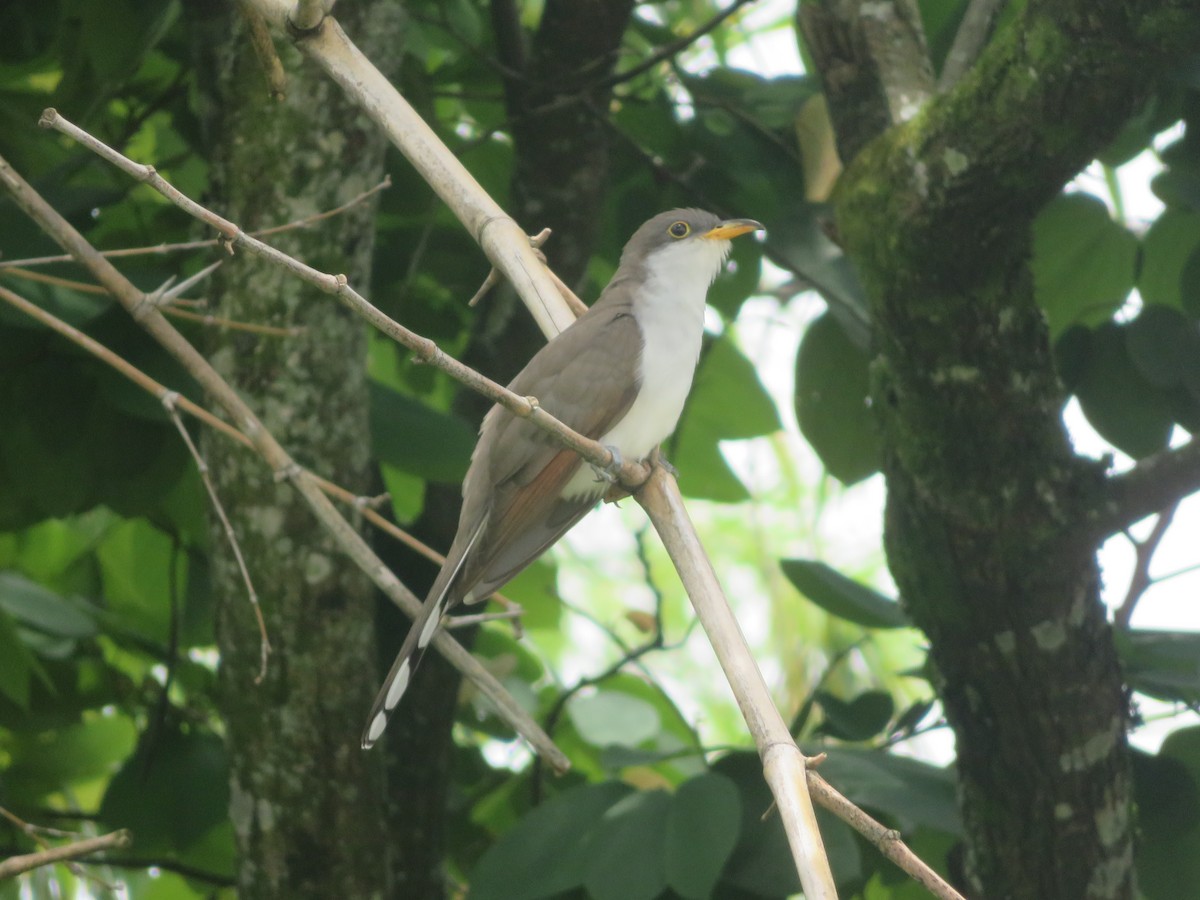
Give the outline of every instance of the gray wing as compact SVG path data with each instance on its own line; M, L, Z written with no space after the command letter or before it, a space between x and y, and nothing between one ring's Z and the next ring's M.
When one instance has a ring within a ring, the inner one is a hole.
M531 423L495 406L484 419L479 442L464 484L464 509L459 531L468 536L486 516L487 525L462 568L452 593L479 601L513 577L575 524L595 504L605 485L597 484L597 496L568 501L559 496L582 463L581 458ZM542 407L576 431L594 439L602 436L625 415L637 396L642 334L627 304L611 302L594 307L539 352L509 386L517 394L537 397Z

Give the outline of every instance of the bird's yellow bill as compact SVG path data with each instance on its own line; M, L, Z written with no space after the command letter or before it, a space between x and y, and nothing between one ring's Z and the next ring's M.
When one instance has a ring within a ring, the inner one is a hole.
M759 230L765 230L763 224L751 219L733 219L724 221L715 227L699 236L709 240L728 240L746 233Z

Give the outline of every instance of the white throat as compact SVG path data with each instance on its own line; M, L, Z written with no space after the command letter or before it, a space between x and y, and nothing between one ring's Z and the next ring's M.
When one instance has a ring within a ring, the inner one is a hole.
M642 460L675 430L693 381L701 347L707 290L724 264L730 248L730 241L698 239L662 247L649 257L645 270L645 280L635 296L633 311L643 339L639 376L639 392L626 415L598 440L603 444L618 448L625 460ZM587 465L582 467L563 491L563 497L602 492L605 487Z

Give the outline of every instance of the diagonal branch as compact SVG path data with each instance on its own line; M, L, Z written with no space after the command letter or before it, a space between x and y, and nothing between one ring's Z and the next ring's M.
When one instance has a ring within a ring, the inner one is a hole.
M945 59L938 81L938 92L945 92L956 84L976 60L990 37L1005 0L970 0L951 47Z
M671 59L692 45L702 37L713 31L743 7L757 0L736 0L730 6L724 9L688 34L661 46L645 60L629 69L614 74L597 82L589 87L608 88L629 81L654 68L661 63Z
M255 255L283 268L322 291L334 295L347 306L387 335L411 350L424 362L437 368L521 418L526 418L594 465L606 469L614 464L615 458L605 446L573 431L541 407L537 398L518 395L444 353L433 341L414 332L389 317L350 286L345 276L322 273L248 234L235 224L214 213L180 192L159 175L152 166L138 164L59 115L53 108L43 111L39 124L56 130L74 139L132 177L152 187L185 212L216 229L229 245L244 248ZM638 462L626 461L619 466L622 482L634 488L645 480L648 469ZM574 318L552 278L539 260L543 277L553 286L555 318ZM145 307L154 308L138 291L135 320L141 321ZM519 241L527 252L535 252L527 236L518 229ZM111 271L121 278L106 260L102 260Z
M132 841L130 832L124 829L104 835L81 840L29 854L11 856L0 862L0 880L14 877L19 874L50 864L72 860L103 850L128 847Z
M1120 475L1112 476L1108 481L1105 502L1090 528L1100 538L1106 538L1200 490L1200 441L1194 438L1186 444L1166 450L1142 460L1130 470Z
M396 605L413 617L420 608L420 600L406 589L325 495L313 477L298 465L259 420L253 411L197 350L164 318L147 296L132 284L0 157L0 181L18 204L42 229L87 268L145 330L183 365L192 377L224 408L238 430L247 436L278 478L292 482L341 548ZM484 693L508 722L557 769L564 771L570 767L569 761L496 679L447 633L434 638L434 646Z
M176 407L248 449L253 449L253 444L244 434L204 408L152 378L107 347L28 300L0 285L0 299L45 325L109 366L162 403L170 395ZM350 507L372 525L438 566L444 562L444 556L377 512L375 508L381 498L371 498L358 495L310 470L309 475L328 496ZM510 610L520 607L500 592L496 592L491 597Z

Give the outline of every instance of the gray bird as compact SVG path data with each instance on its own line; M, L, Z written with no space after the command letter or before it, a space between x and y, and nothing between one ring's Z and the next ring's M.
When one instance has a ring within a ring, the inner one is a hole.
M608 446L617 459L643 460L675 429L691 386L700 352L707 290L723 266L735 237L764 227L753 219L723 219L699 209L678 209L656 215L638 229L626 245L615 275L594 305L574 323L542 348L508 386L519 395L536 397L544 409L577 432ZM486 414L463 486L463 503L457 532L445 561L374 702L361 740L364 750L377 742L422 656L450 608L483 601L544 552L590 510L606 492L613 475L599 472L536 426L496 405Z

